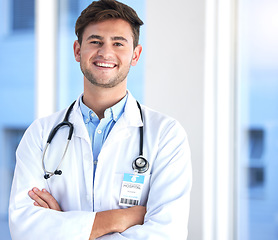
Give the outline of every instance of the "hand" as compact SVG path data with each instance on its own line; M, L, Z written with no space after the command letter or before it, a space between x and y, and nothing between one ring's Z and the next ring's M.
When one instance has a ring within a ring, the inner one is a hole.
M104 235L108 233L117 232L121 233L122 232L131 227L135 225L141 225L144 223L144 219L146 212L146 207L142 206L135 206L130 208L122 209L117 209L100 212L97 212L95 218L90 237L90 240L93 239L97 238Z
M45 189L44 190L43 188L41 192L38 188L34 188L28 192L29 197L33 200L35 201L34 204L36 206L51 209L58 211L62 211L58 203L54 197Z

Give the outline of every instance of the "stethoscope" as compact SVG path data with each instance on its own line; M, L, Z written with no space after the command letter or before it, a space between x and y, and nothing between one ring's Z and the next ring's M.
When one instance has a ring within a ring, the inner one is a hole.
M61 164L65 157L70 141L72 137L74 128L73 124L69 121L69 117L75 103L75 100L70 106L68 109L62 122L60 123L52 129L48 137L46 145L43 152L42 159L42 166L44 173L44 179L48 179L54 175L61 175L63 171L59 169ZM60 128L64 127L65 126L69 127L68 137L66 146L62 157L57 167L53 172L46 170L44 162L45 156L48 148L51 142L56 134ZM132 163L132 169L133 169L135 173L145 173L149 168L149 163L143 155L143 126L140 126L139 129L140 133L139 146L139 155ZM138 101L137 100L137 105L139 109L141 117L142 123L143 121L143 116L141 107Z

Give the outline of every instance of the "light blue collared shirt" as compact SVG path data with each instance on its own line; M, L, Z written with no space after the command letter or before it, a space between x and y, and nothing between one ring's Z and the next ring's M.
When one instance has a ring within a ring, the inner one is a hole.
M122 100L113 106L105 110L104 114L104 118L100 120L93 110L87 107L83 102L83 97L80 98L80 106L83 117L84 122L88 131L91 142L92 149L93 155L94 166L93 177L93 182L95 178L95 173L98 161L98 157L102 147L110 132L115 124L121 116L123 114L127 98L127 94Z

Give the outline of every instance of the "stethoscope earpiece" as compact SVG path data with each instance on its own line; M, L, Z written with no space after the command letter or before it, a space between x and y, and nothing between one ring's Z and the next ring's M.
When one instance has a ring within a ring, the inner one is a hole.
M61 175L62 173L62 171L60 170L55 170L54 173L56 175Z
M45 174L44 177L45 179L49 179L50 177L50 175L49 174Z
M50 173L46 173L44 176L44 177L46 180L50 178L51 176L56 175L62 175L62 171L60 170L55 170L54 173L48 174Z

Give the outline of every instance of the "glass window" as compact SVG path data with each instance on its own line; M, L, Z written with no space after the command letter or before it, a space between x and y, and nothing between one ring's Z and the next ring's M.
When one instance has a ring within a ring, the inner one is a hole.
M15 162L15 150L26 128L34 119L34 65L34 48L35 44L34 37L34 1L26 0L16 0L12 1L6 0L0 0L0 22L4 24L0 24L0 50L1 54L0 61L0 108L2 112L0 120L0 212L0 225L1 239L6 240L11 240L8 225L8 206L11 184Z
M33 29L34 27L34 0L23 0L25 1L19 0L13 0L13 4L11 17L13 21L11 22L13 23L12 26L13 30L22 30Z
M278 163L277 159L278 153L278 41L278 14L277 16L278 2L275 0L239 0L239 6L238 19L239 33L238 43L239 48L238 57L238 107L238 154L239 158L238 163L238 219L237 223L238 231L238 239L243 240L271 240L278 239L278 193L277 189L278 177Z

